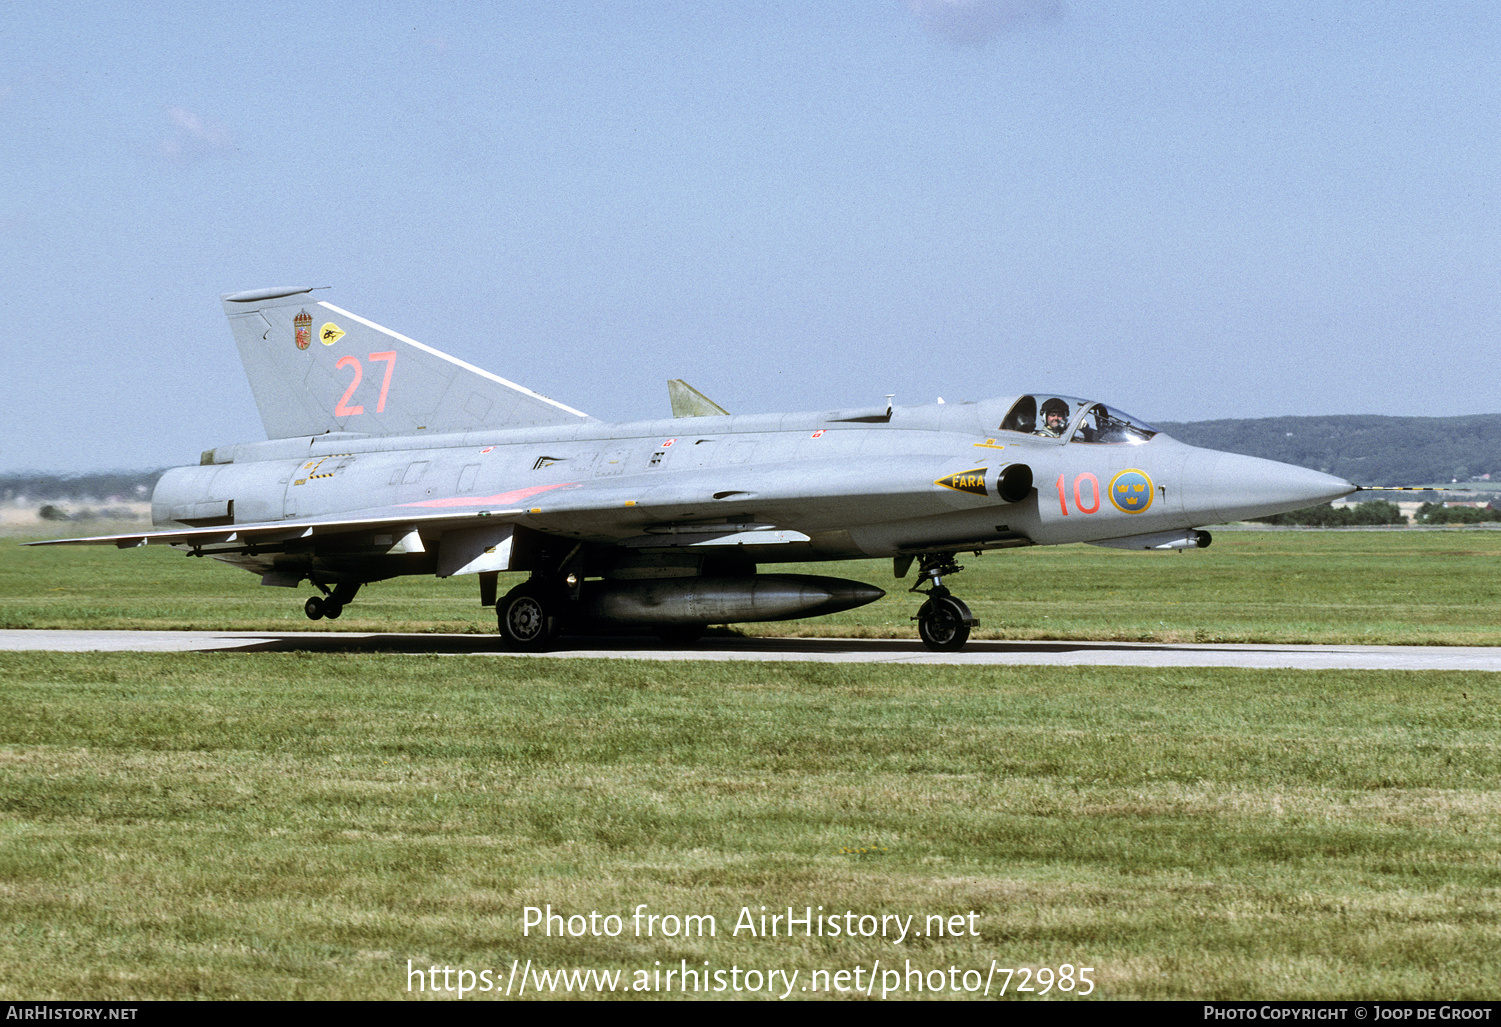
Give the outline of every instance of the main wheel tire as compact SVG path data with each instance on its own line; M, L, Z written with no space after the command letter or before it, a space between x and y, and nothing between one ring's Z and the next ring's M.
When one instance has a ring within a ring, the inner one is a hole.
M925 646L933 651L954 651L962 648L967 641L970 633L970 620L967 609L958 601L948 597L936 597L928 600L919 610L917 616L919 634Z
M497 616L499 631L508 647L519 650L542 650L555 637L557 621L552 602L538 592L523 586L514 589L497 603Z
M322 597L316 596L312 596L307 599L304 605L304 612L309 619L315 621L321 619L327 614Z
M344 607L342 603L336 602L331 599L326 599L323 603L323 616L329 619L336 619L342 614Z

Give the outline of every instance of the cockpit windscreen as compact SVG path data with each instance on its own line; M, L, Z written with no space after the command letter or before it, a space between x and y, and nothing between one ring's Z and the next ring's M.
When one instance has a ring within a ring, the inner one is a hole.
M1000 425L1001 430L1091 444L1142 444L1157 434L1157 429L1134 417L1100 403L1069 397L1035 394L1020 396Z

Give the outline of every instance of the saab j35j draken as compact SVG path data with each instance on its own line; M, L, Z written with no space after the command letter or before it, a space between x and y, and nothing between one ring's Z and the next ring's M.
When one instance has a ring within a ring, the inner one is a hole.
M338 617L362 585L400 575L477 576L482 604L496 606L500 634L515 649L543 648L564 632L633 627L690 640L708 625L814 616L859 607L886 594L872 585L831 577L760 572L762 565L883 557L903 579L916 562L918 634L932 650L961 648L977 621L945 585L959 553L1080 542L1130 549L1165 550L1208 546L1202 526L1301 508L1354 492L1349 482L1300 467L1188 446L1104 402L1035 392L985 401L733 417L680 380L670 383L673 418L608 424L319 299L308 289L272 288L221 297L269 440L209 449L197 465L166 471L152 495L153 532L57 541L129 547L160 543L243 567L269 586L314 586L304 608L309 618ZM501 596L498 575L514 571L528 576Z

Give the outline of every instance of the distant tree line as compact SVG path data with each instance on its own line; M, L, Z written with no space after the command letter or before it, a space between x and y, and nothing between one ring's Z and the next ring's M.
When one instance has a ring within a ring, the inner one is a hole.
M52 504L42 504L37 511L40 520L54 522L104 520L136 520L138 516L136 511L128 507L105 507L101 509L86 507L72 513Z
M1396 504L1385 501L1366 501L1352 506L1336 508L1329 504L1253 519L1256 522L1277 525L1327 527L1374 525L1406 525L1409 521Z
M1472 524L1488 522L1501 522L1501 510L1479 507L1458 506L1446 507L1440 503L1425 503L1416 510L1415 522L1419 524Z

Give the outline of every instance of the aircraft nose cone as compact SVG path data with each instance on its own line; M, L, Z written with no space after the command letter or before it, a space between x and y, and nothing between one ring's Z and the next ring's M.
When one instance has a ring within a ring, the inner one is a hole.
M1189 457L1184 469L1185 512L1203 514L1202 523L1234 521L1299 509L1328 502L1356 491L1356 487L1343 479L1306 468L1274 461L1210 450L1202 450Z

